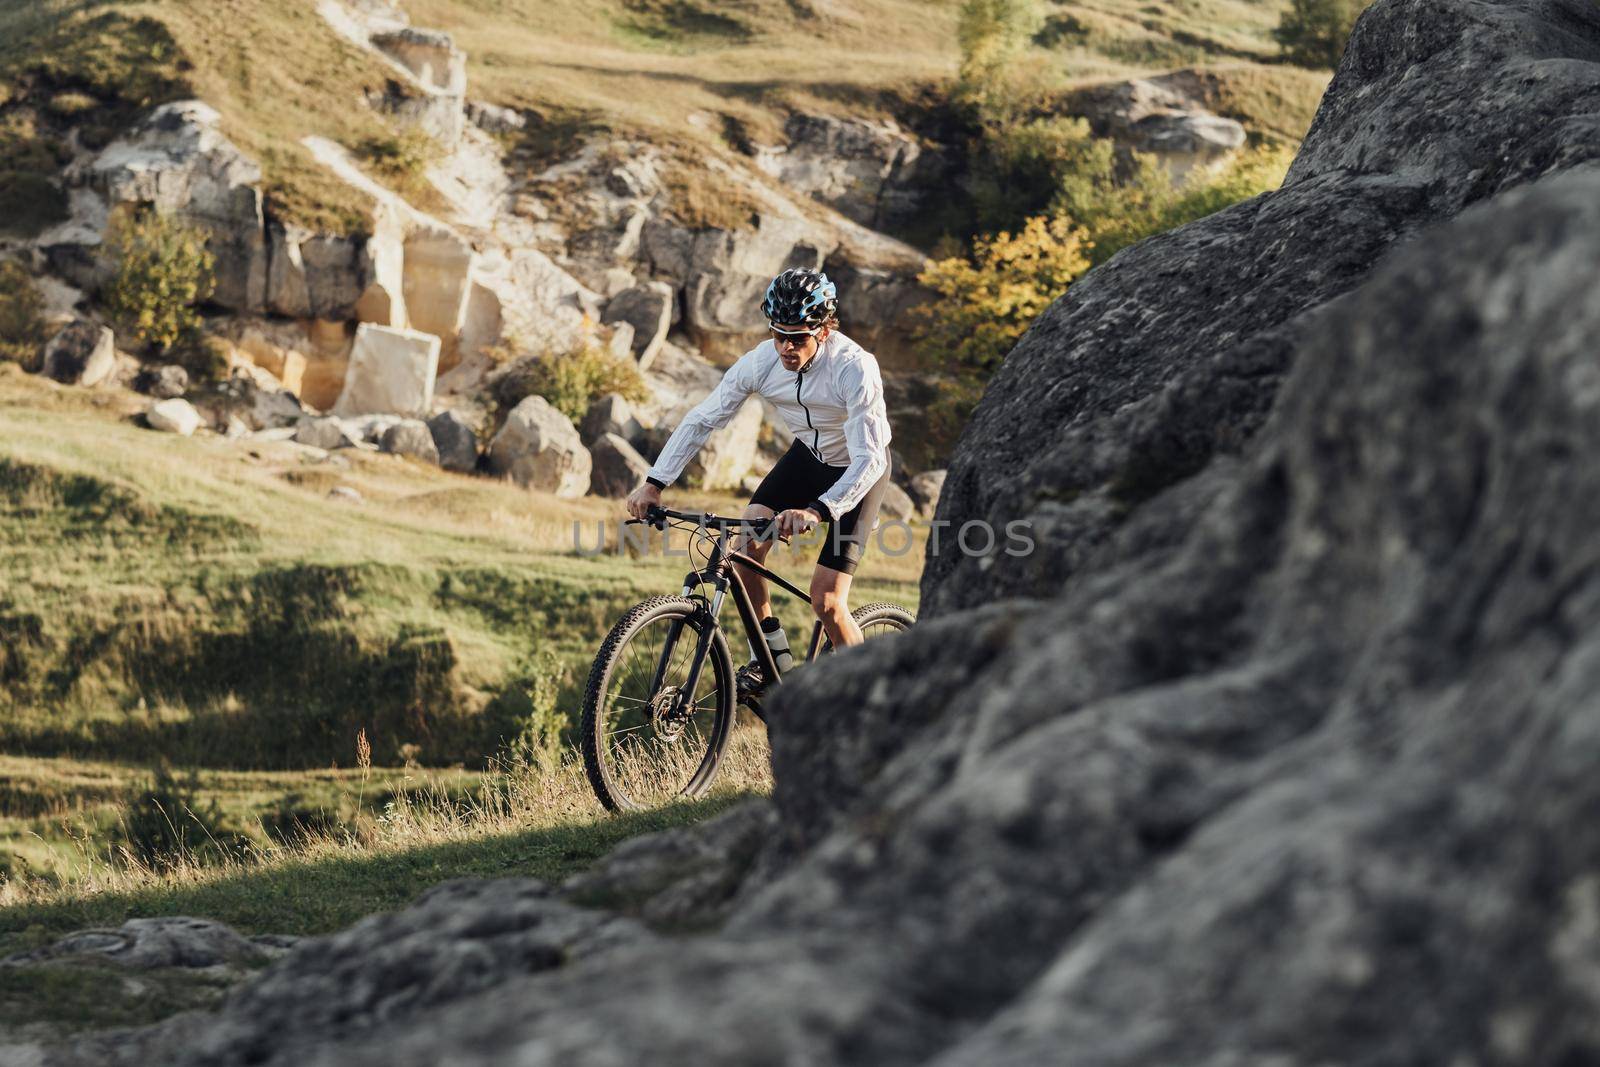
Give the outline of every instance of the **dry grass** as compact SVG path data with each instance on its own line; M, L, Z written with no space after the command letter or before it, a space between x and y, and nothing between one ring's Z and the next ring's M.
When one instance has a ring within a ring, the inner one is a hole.
M122 848L109 854L95 837L83 831L76 838L77 857L57 856L55 866L21 877L0 875L0 909L49 906L101 895L123 895L225 884L243 875L334 861L375 862L420 850L481 842L542 830L581 827L609 820L594 795L580 763L570 758L553 767L516 759L502 760L465 790L456 776L418 771L384 775L387 798L377 812L357 803L354 815L334 826L308 825L301 834L284 837L278 827L257 826L248 846L221 854L173 853L155 865ZM770 793L771 781L765 732L758 724L736 728L708 798L716 808L731 797ZM370 785L370 764L342 777L342 789L363 794ZM670 778L682 768L666 764L640 773ZM662 807L674 803L670 794L657 797ZM190 817L192 812L174 812L174 818Z

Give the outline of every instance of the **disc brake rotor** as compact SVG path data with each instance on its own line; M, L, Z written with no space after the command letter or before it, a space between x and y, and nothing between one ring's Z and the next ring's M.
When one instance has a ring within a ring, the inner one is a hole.
M668 685L662 687L652 698L649 705L650 718L659 736L667 742L674 742L682 735L690 717L686 709L674 712L674 708L682 691L680 686Z

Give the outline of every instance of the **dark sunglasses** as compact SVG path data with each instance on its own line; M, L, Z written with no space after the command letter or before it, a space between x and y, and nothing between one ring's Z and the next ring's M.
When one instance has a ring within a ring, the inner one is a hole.
M783 331L771 326L770 331L774 340L778 345L789 344L803 345L806 340L817 336L821 331L823 327L818 327L811 330L794 332Z

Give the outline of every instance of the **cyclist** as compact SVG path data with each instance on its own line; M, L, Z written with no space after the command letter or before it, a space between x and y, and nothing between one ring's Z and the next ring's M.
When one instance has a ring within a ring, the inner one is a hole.
M811 605L835 648L861 643L862 636L848 609L848 591L889 481L891 439L877 359L838 330L836 285L818 271L791 268L778 275L767 288L762 306L772 336L744 355L727 371L717 388L684 417L667 441L645 481L626 500L631 516L642 519L705 443L711 432L729 423L748 396L759 395L774 404L796 439L759 485L743 515L747 519L776 518L775 532L782 537L803 534L824 523L829 527L810 585ZM767 633L776 632L765 578L736 568ZM740 695L758 694L765 685L755 658L738 672ZM772 540L744 538L743 551L764 564Z

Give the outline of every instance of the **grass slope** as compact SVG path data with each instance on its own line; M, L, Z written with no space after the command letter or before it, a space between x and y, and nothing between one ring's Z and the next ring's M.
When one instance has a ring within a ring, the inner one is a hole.
M528 140L549 149L588 129L614 130L700 150L721 150L727 129L758 140L777 141L789 107L869 115L903 114L939 98L956 71L956 0L409 0L403 5L416 25L449 30L468 53L471 95L542 114ZM65 203L45 179L63 157L68 126L87 124L90 143L110 136L143 107L197 94L222 110L228 134L263 164L272 209L286 218L332 232L360 232L370 212L364 197L331 177L298 143L312 133L358 148L392 142L393 130L363 100L390 83L392 72L382 61L334 35L316 12L316 0L218 0L203 4L166 0L39 0L0 6L0 205L7 226L35 228L63 214ZM1225 108L1265 132L1298 139L1326 83L1326 74L1279 66L1271 34L1286 0L1057 0L1030 59L1041 77L1062 87L1194 66L1205 68Z

